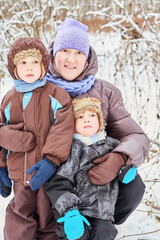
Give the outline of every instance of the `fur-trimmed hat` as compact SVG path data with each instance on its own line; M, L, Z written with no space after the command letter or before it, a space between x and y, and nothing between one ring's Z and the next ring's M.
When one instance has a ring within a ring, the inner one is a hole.
M85 98L78 99L74 99L72 102L73 106L73 110L75 119L77 118L79 114L86 112L84 111L89 111L96 112L98 116L99 120L99 126L100 124L99 132L105 128L105 125L103 116L101 108L101 102L98 98L90 97L83 97Z
M30 56L32 57L36 57L41 60L42 60L42 71L41 78L42 78L47 74L50 61L50 59L49 54L46 48L42 42L38 39L34 37L28 37L24 38L20 38L15 41L11 47L9 51L7 56L8 58L8 68L9 72L13 78L14 79L18 78L17 77L16 68L17 63L23 58Z
M88 58L89 50L89 44L88 31L88 27L84 24L76 20L77 19L67 18L57 29L57 34L54 42L53 51L53 57L59 51L63 49L75 49L80 51L86 55L86 58Z

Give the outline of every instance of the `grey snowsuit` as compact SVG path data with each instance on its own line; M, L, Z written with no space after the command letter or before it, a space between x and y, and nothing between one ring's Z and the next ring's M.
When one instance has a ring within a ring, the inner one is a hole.
M53 208L55 208L52 212L59 212L55 214L57 218L64 215L69 210L73 208L78 208L81 214L86 217L104 220L114 221L114 217L113 217L118 194L118 182L117 178L110 182L104 185L94 185L89 181L88 176L88 171L94 164L92 160L108 153L112 151L119 143L119 141L111 137L106 136L106 138L95 143L89 146L79 140L75 139L73 140L71 149L70 154L66 162L60 166L57 172L47 184L46 192L51 200Z

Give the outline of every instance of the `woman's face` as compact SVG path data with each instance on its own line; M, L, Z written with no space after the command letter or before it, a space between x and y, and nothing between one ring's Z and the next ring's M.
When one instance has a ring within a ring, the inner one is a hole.
M75 49L64 49L59 51L58 51L55 56L54 61L56 68L59 73L65 80L70 81L74 80L75 79L82 73L85 67L86 61L87 60L85 55L80 51Z

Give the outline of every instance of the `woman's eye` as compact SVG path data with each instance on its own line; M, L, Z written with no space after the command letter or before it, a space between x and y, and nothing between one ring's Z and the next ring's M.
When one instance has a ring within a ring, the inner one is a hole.
M78 56L79 55L83 53L80 51L77 52Z

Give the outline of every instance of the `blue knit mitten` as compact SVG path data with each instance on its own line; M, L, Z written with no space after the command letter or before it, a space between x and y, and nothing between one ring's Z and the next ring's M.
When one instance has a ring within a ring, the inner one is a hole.
M134 180L136 176L137 172L137 168L135 167L131 164L132 165L127 166L123 166L120 170L118 176L119 181L125 184L127 184Z
M52 164L48 162L50 161L45 157L44 158L31 167L27 172L27 175L29 175L35 171L38 170L32 177L30 184L31 185L31 189L34 191L40 188L50 177L54 175L56 171L56 167Z
M67 212L64 217L58 219L57 222L59 223L64 222L64 229L66 236L67 234L67 239L71 240L72 239L76 239L80 238L83 234L85 230L84 223L86 223L89 227L90 225L90 224L86 218L80 214L80 212L76 209L75 209Z
M11 192L11 188L12 184L11 180L8 175L8 170L5 166L4 168L0 168L0 195L5 198L9 196Z

